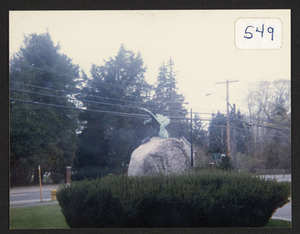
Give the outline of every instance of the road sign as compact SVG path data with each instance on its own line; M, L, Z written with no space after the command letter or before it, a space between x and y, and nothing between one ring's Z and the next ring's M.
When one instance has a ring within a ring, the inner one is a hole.
M216 159L220 159L221 154L219 153L213 153L212 156L212 158L218 160Z

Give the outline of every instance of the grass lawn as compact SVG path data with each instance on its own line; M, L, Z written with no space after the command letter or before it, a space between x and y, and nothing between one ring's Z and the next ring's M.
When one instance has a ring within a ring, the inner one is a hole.
M65 229L70 227L65 223L65 219L58 204L48 204L50 205L33 206L31 207L13 208L10 209L10 228L13 229Z
M268 223L265 227L269 227L276 228L276 227L280 228L284 227L282 228L289 228L293 227L291 225L291 221L288 221L276 219L270 219Z
M69 229L69 227L66 223L60 207L58 204L48 204L50 205L35 206L31 207L15 208L10 208L10 225L11 229ZM270 219L269 223L264 227L285 228L291 228L291 222L287 221L274 219Z

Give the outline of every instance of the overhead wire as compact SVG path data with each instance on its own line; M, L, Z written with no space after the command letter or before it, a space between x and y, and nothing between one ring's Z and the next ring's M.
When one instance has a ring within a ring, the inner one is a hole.
M253 118L248 116L244 114L241 114L242 118L245 118L259 122L257 123L256 123L252 121L251 123L252 125L256 125L262 127L266 127L275 128L277 127L267 126L259 124L260 123L265 123L270 124L270 122L265 120L256 120L256 118ZM281 124L276 122L272 122L273 125L275 125L279 127L284 127L282 128L277 128L278 129L289 130L291 129L286 127L288 126L282 125ZM214 119L222 119L226 117L226 116L224 113L223 116L216 116L212 118ZM250 123L244 120L238 120L246 123Z
M122 116L125 117L130 117L145 118L149 118L149 116L148 115L136 114L125 112L121 112L102 110L91 109L87 109L76 107L74 107L62 105L52 104L40 102L25 100L20 99L10 98L11 101L15 101L32 104L48 106L55 107L71 109L76 110L84 111L88 111L100 113L104 113ZM175 123L180 121L176 121L176 119L186 120L190 120L191 119L187 117L183 117L169 116L170 119L173 119L173 123L175 118ZM278 130L286 130L273 127L261 125L257 125L260 127L268 128ZM247 130L248 129L231 126L231 128L239 129L243 130ZM211 126L218 127L227 127L224 125L210 125L211 128ZM210 121L210 119L207 119L201 118L200 121ZM54 95L46 95L48 96L55 97Z
M65 75L63 76L68 76L74 78L74 76L66 73L60 73L53 71L48 70L36 67L27 65L22 65L22 66L34 69L51 73ZM127 86L116 84L112 84L102 81L101 80L101 84L112 86L121 87L125 89L129 87ZM156 103L148 102L149 103L144 103L142 104L151 105L156 105ZM143 87L148 86L146 85L134 84L134 85L139 87ZM119 100L115 99L113 100L120 101L133 102L135 101ZM164 111L175 112L178 110L161 110ZM90 95L88 96L92 96L96 97L94 95ZM106 97L102 97L100 98L104 98L108 99ZM112 100L114 99L112 98L108 98ZM140 102L134 102L137 103L142 103ZM147 85L149 86L151 86L151 85ZM50 88L47 89L50 90ZM25 85L27 84L22 84ZM51 89L54 90L56 89ZM90 77L89 79L91 79Z
M121 104L111 103L101 102L77 98L70 96L64 96L48 94L38 92L34 92L25 90L21 90L12 88L9 89L14 92L19 92L31 94L44 96L47 97L59 98L66 99L70 99L76 102L76 101L88 103L92 103L102 105L117 106L119 107L139 109L144 106L138 106ZM169 111L155 108L152 108L146 107L151 110L164 111L168 112ZM183 117L179 117L177 118L181 118Z
M123 116L133 117L148 118L149 118L149 115L137 114L130 113L126 112L121 112L113 111L101 110L86 108L88 109L83 108L67 106L63 105L53 104L41 102L27 100L12 98L9 99L12 101L16 101L31 104L41 105L55 107L71 109L76 110L85 111L89 111L101 113L105 113ZM189 120L189 118L172 116L168 116L168 118L173 119L183 119Z
M75 76L67 73L62 73L54 71L43 69L45 68L40 68L33 65L26 65L22 64L21 66L22 66L38 70L60 75L68 76L72 78ZM120 101L127 102L137 103L149 105L157 105L154 103L150 103L136 102L134 101L117 99L98 96L92 95L86 95L92 97L102 98L110 100ZM22 83L14 82L11 83L16 83L29 86L38 88L42 88L50 90L60 91L63 92L67 92L63 90L54 89L38 86L30 85ZM122 87L127 88L127 86L116 84L112 84L105 82L102 81L101 83L105 85L115 86L118 87ZM260 120L259 120L253 117L249 117L245 115L243 115L244 117L249 119L251 120L255 120L263 122L267 122L268 121ZM194 112L194 114L210 114L215 115L214 113ZM175 112L179 110L173 110L155 109L158 110L171 112L173 111ZM135 86L139 86L143 87L144 85L135 84ZM151 110L155 110L154 108ZM194 109L198 109L200 108L196 108Z
M85 95L88 97L92 97L102 99L118 101L123 102L136 103L146 105L155 105L155 103L148 103L132 101L128 100L111 98L95 95ZM72 94L64 90L55 89L51 88L28 84L17 82L10 82L20 85L36 88L48 90L57 91L66 93L70 95L74 95L72 92ZM33 66L26 65L22 65L22 66L34 69L51 73L61 75L68 76L74 78L74 75L73 75L66 73L61 73L44 69ZM175 112L179 113L183 111L178 110L168 110L148 107L148 109L153 110L168 112ZM126 105L105 103L103 102L99 102L98 103L99 104L106 105L111 105L127 107L132 108L137 108L134 106ZM257 126L262 127L270 128L280 130L291 130L289 129L284 129L268 126L266 126L255 123L252 122L252 124ZM248 118L249 120L253 120L261 122L269 123L268 121L260 120L257 119L253 117L245 116L247 115L241 115L245 118ZM96 100L94 101L83 99L77 98L73 98L74 101L78 100L97 104ZM193 112L194 115L204 114L208 114L215 115L214 113L200 112ZM124 87L123 85L111 84L104 82L100 82L106 85L110 85L120 87ZM30 93L30 92L31 91L23 91L14 89L13 91L25 92ZM46 96L45 95L45 94L35 92L31 92L32 94L38 94ZM285 126L279 125L278 123L271 123L281 127L287 127ZM177 117L175 118L182 119L187 119L184 117ZM51 96L54 96L59 98L63 98L61 96L53 95ZM46 94L50 97L51 95L51 94ZM215 118L220 118L218 117L212 117ZM135 85L138 86L140 85ZM208 120L209 121L212 119Z
M86 95L86 96L104 99L119 101L125 102L129 102L142 104L147 105L156 105L156 103L149 103L139 102L127 100L123 100L119 99L111 98L100 96L90 95ZM74 76L66 73L60 73L53 71L48 70L32 66L26 65L22 65L22 66L38 70L56 74L60 74L66 76L68 76L74 78ZM21 85L25 85L30 87L39 88L43 89L57 91L62 92L66 92L68 91L44 87L34 85L30 84L26 84L17 82L11 82ZM122 85L112 84L105 82L101 81L101 84L114 86L119 87L127 88L127 86ZM174 112L180 112L180 110L169 110L153 108L148 108L148 109L161 111ZM212 113L204 112L194 112L194 116L196 114L210 114ZM137 86L141 86L139 85L134 85Z
M133 108L139 108L138 106L126 105L117 104L111 103L100 102L94 101L83 99L77 99L74 97L68 96L70 97L65 96L61 96L55 95L47 94L36 92L32 92L24 90L20 90L12 88L10 90L12 91L25 93L39 95L47 97L61 98L64 99L70 99L74 101L83 101L87 103L91 103L103 105L116 106L120 107Z
M68 92L64 90L56 89L45 87L29 84L22 83L18 82L10 82L17 85L21 85L35 88L61 92L71 95L73 95L73 93ZM147 105L149 105L149 103L133 101L121 99L111 98L106 97L102 96L94 95L84 95L87 97L91 97L95 98L111 100L116 101L133 103ZM173 113L171 112L183 114L181 112L183 111L179 110L169 110L161 109L157 108L147 107L147 109L152 110L168 112ZM209 115L212 113L196 112L193 114L204 114ZM85 101L92 102L89 100L83 99L76 97L77 100L82 101L80 100ZM19 90L14 89L16 91L25 92L29 92L31 91L27 91ZM150 105L154 105L155 104L150 103ZM95 103L97 103L96 101L92 101ZM39 93L42 95L44 95L45 94ZM33 92L31 93L35 93L37 92ZM10 88L12 89L14 88ZM56 94L55 96L57 96ZM101 104L103 104L102 102Z
M134 101L121 99L111 98L102 96L94 95L84 95L87 97L92 97L101 99L105 99L110 100L124 102L135 103L151 105L155 105L155 103L147 103ZM73 93L68 92L64 90L56 89L45 87L35 85L31 84L27 84L18 82L10 82L18 85L22 85L35 88L48 90L53 91L63 92L68 94L72 95Z
M148 118L148 115L138 114L129 113L125 112L121 112L102 110L90 109L86 109L77 107L61 105L56 104L52 104L40 102L25 100L22 99L10 98L11 101L21 102L31 104L46 106L62 108L71 109L81 111L87 111L101 113L105 113L109 114L122 116L127 117L146 118Z
M231 129L235 129L242 130L249 132L251 132L251 131L250 129L233 126L230 126ZM265 133L266 134L271 136L275 136L287 139L290 139L290 137L278 135L277 134ZM225 125L211 125L208 127L221 127L225 129L228 127Z
M89 100L82 99L77 99L73 97L60 96L56 95L47 94L36 92L32 92L24 90L20 90L12 88L11 87L10 91L20 92L38 95L49 97L57 98L61 98L66 99L64 98L70 99L74 101L84 101L90 103L105 105L122 107L139 109L141 107L128 105L115 104L102 102L98 102ZM251 124L261 127L263 127L278 130L283 130L290 131L290 129L284 129L271 126L267 126L255 123L252 122ZM182 117L174 116L170 116L170 118L177 119L190 119L187 117ZM211 121L211 119L198 118L200 119L198 120L207 121ZM213 117L216 118L222 118L226 117L221 116L219 117ZM242 121L240 121L246 123L248 122ZM150 107L149 109L151 109ZM158 110L157 108L156 110Z

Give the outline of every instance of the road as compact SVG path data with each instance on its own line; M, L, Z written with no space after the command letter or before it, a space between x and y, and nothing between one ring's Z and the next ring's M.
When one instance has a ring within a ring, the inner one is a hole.
M26 187L19 187L11 188L10 191L10 205L27 204L32 203L36 203L41 202L40 195L40 191L39 186L30 186ZM56 189L60 186L57 185L43 185L41 189L42 193L42 201L51 201L51 190Z
M277 209L275 213L273 214L272 218L274 219L278 219L290 221L292 220L292 210L291 208L292 204L292 200L290 196L289 200L291 201L282 207ZM271 180L276 179L277 182L291 182L291 174L285 174L281 175L262 175L259 177L264 178L267 180Z
M291 174L284 174L280 175L260 175L260 178L265 178L267 180L271 180L276 179L277 182L291 182Z
M291 208L292 202L290 197L290 202L285 205L282 207L277 209L275 213L273 214L272 218L274 219L278 219L290 221L292 220L292 210Z

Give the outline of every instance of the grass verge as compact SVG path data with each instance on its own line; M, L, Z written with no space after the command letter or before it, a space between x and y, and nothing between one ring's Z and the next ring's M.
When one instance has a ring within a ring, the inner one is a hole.
M289 228L293 227L291 225L291 221L288 221L276 219L270 219L267 225L263 226L265 227L280 228Z
M66 222L64 217L58 204L51 204L39 206L11 208L10 211L10 228L13 229L68 229L69 227Z

